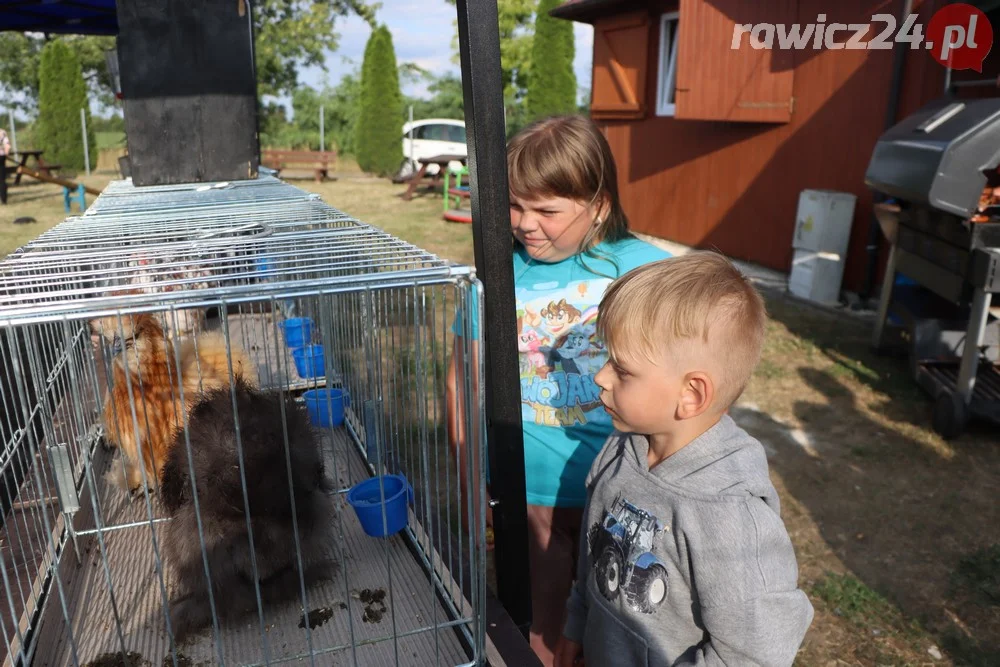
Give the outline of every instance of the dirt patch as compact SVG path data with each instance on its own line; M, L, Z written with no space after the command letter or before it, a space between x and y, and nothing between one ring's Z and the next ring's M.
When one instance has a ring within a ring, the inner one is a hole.
M870 325L813 308L781 295L767 296L772 319L762 363L733 417L765 444L782 504L782 513L798 555L801 583L818 611L796 664L989 664L1000 649L1000 605L990 596L1000 575L996 528L1000 519L995 493L1000 484L1000 446L988 427L973 425L964 436L946 443L930 429L930 400L914 385L904 360L876 355L869 350Z

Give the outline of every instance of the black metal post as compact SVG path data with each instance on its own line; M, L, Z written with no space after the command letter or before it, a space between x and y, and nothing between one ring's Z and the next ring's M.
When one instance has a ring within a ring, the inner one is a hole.
M479 337L484 356L486 425L492 485L493 519L496 540L495 555L498 596L509 615L526 635L531 618L523 444L516 336L516 322L506 154L505 127L496 0L457 0L459 42L467 135L474 250L477 273L484 286L484 319L488 325Z

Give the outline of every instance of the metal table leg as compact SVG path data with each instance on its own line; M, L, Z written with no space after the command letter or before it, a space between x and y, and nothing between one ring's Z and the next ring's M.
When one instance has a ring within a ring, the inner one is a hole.
M872 338L872 347L877 350L881 349L885 324L887 319L896 277L897 252L896 245L892 244L890 249L881 291L878 310Z
M956 391L967 407L971 403L979 362L979 353L985 334L992 294L981 288L976 288L970 313L961 363L957 383Z

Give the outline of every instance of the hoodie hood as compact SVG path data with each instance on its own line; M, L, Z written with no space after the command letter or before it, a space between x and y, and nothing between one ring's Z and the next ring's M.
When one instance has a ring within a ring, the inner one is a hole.
M780 516L778 495L769 477L765 450L759 442L737 426L729 415L723 415L719 422L686 446L654 467L649 474L689 495L708 500L721 497L759 497ZM648 470L648 440L644 435L628 434L630 454L638 465Z

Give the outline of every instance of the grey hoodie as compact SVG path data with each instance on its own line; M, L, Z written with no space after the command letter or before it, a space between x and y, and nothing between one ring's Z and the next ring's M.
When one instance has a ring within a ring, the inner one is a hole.
M769 479L763 446L725 416L714 427L649 471L647 461L648 441L643 435L614 433L596 458L587 479L588 497L581 533L578 575L569 598L565 637L583 645L586 667L620 666L653 667L684 665L746 667L791 665L814 615L807 596L797 588L797 562L780 514L777 494Z

